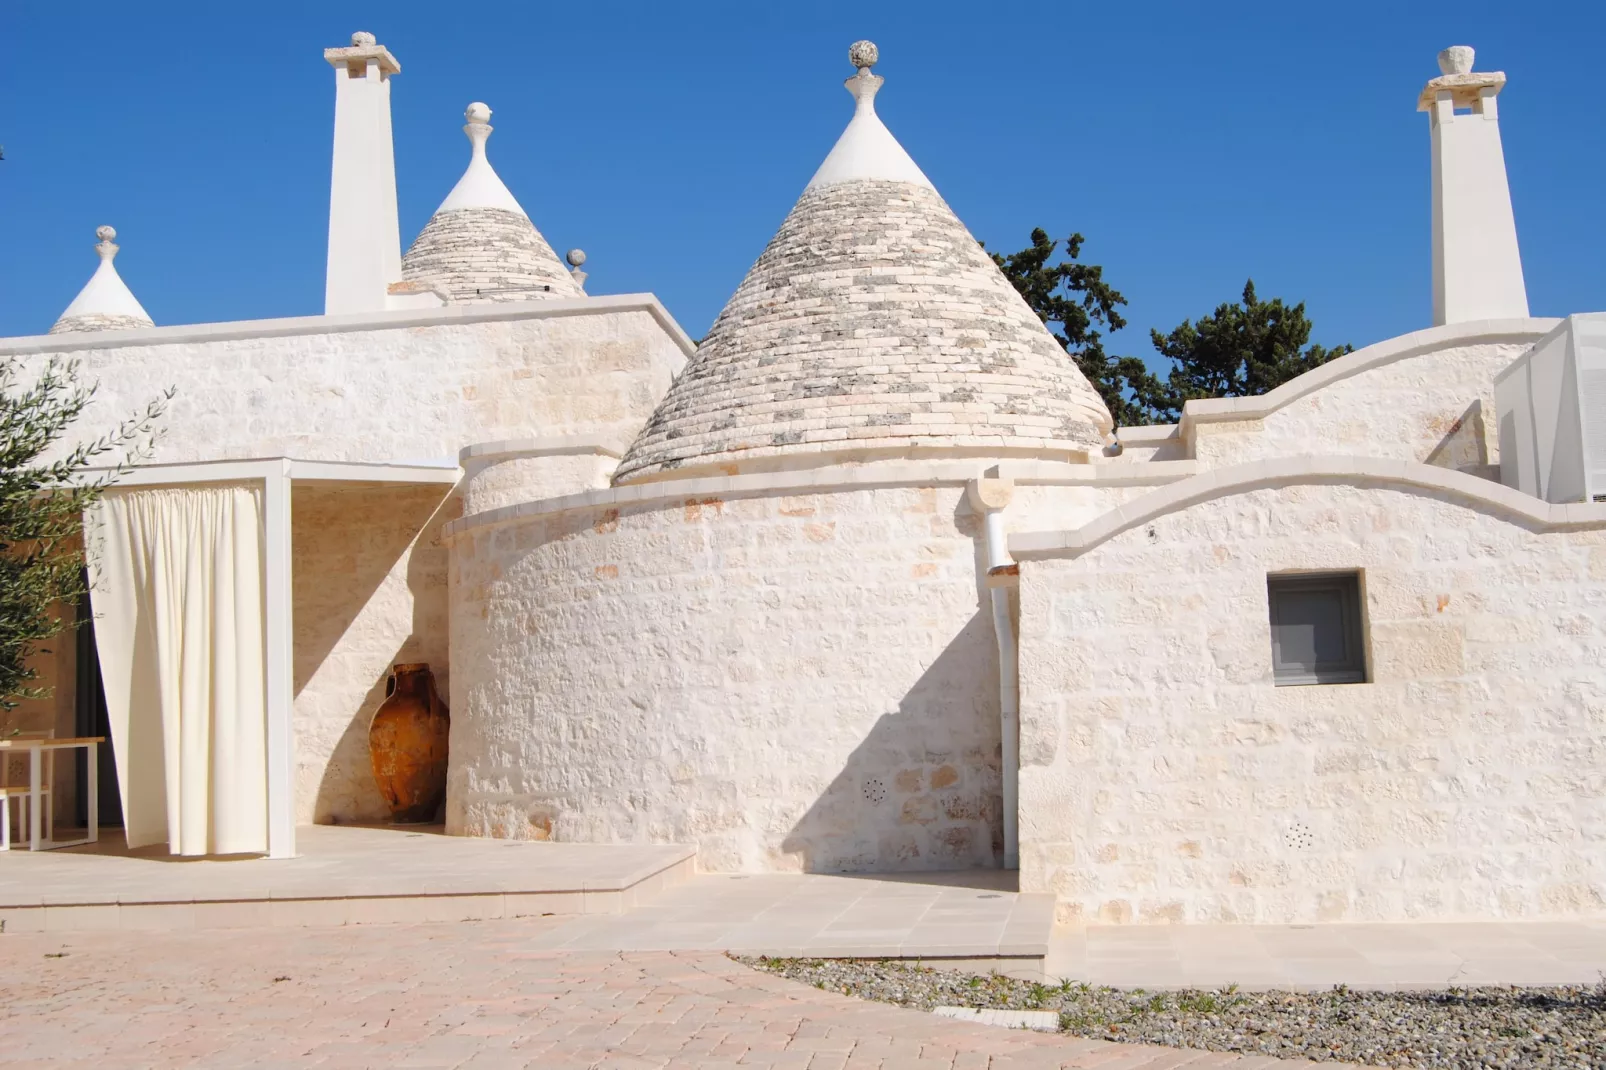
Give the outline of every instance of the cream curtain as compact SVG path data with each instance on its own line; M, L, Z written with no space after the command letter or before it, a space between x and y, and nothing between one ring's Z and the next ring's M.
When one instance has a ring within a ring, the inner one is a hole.
M129 847L166 842L172 855L266 853L267 848L265 649L263 605L265 544L261 487L252 483L110 491L85 514L92 604Z

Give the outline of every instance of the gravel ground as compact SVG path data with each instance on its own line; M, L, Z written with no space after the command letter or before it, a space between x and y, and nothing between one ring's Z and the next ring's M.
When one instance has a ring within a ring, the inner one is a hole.
M1557 1068L1595 1070L1606 1068L1606 986L1537 988L1499 987L1398 992L1354 991L1341 987L1326 992L1169 991L1121 990L1072 982L1054 985L926 969L894 961L740 958L746 965L832 991L927 1010L940 1005L1058 1011L1061 1031L1089 1038L1395 1067L1450 1068Z

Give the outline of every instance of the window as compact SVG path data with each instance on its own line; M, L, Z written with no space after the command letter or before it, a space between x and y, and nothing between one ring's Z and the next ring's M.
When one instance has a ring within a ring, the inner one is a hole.
M1367 680L1359 573L1269 575L1267 579L1275 682L1277 686L1355 683Z

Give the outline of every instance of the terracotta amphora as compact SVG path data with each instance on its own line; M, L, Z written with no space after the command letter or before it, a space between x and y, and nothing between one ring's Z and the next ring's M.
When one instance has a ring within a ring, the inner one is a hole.
M436 691L434 678L427 664L396 664L387 682L387 697L375 713L370 728L370 756L376 784L391 809L392 821L399 823L422 823L432 821L443 799L446 785L449 729L449 710Z

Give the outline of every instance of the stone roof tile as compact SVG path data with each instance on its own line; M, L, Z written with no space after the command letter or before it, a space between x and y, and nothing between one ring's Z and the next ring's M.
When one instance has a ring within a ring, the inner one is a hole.
M1097 449L1112 422L1095 390L876 116L872 102L882 80L864 67L847 84L858 102L854 118L625 457L615 478L629 480L794 453L820 454L822 443L843 443L857 449L985 448L1047 453Z

